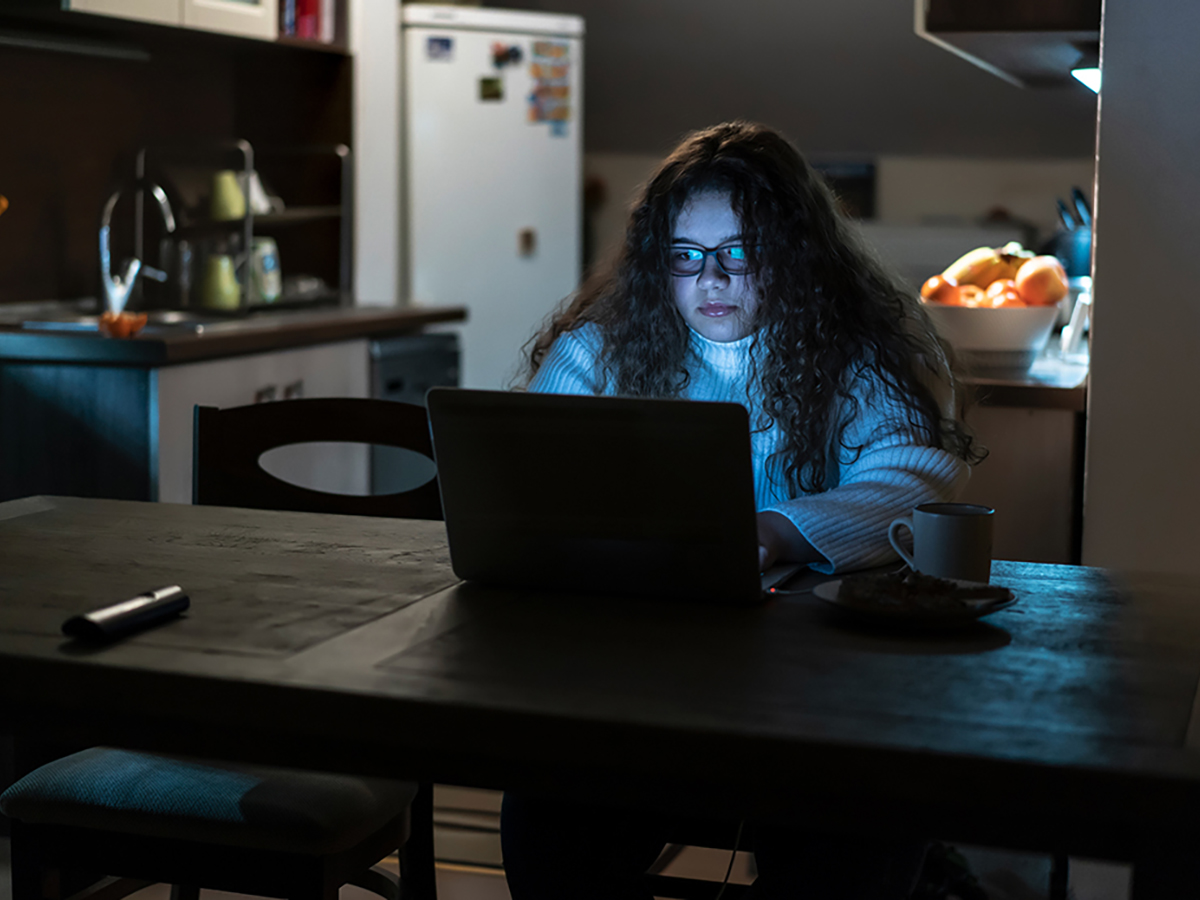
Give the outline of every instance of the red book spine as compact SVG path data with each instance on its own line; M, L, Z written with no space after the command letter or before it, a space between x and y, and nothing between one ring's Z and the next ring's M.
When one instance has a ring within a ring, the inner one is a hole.
M316 39L319 33L319 0L296 0L296 35L301 38Z

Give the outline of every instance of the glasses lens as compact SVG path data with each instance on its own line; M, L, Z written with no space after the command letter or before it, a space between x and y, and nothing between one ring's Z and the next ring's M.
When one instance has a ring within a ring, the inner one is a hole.
M744 274L749 270L749 264L745 248L740 245L731 245L717 249L718 259L723 269L730 274Z
M674 275L696 275L704 268L705 256L704 252L696 248L684 247L672 247L670 252L669 269Z

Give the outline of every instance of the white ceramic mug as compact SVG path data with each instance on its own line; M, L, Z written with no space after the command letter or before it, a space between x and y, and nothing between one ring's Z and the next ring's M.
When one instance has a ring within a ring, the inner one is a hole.
M888 539L901 558L915 571L936 577L986 583L990 581L994 509L980 505L961 503L926 503L914 508L912 515L895 519L889 526ZM913 554L909 554L899 541L897 531L905 527L913 534Z

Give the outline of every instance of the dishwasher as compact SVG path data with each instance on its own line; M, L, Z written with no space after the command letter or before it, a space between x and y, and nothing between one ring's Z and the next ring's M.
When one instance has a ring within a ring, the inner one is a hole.
M459 384L460 354L458 334L453 332L432 332L379 338L370 341L371 397L378 399L424 405L426 392L434 386L455 386ZM402 448L371 445L370 480L372 494L387 494L411 490L430 480L436 473L433 462L420 454Z

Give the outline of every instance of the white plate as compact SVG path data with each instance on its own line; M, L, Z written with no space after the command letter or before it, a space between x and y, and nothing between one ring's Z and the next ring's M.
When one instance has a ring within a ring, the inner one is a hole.
M862 620L880 624L890 624L926 627L952 627L966 625L978 619L1011 606L1018 601L1016 595L1009 589L987 584L958 580L954 582L958 587L984 593L989 596L976 599L963 599L961 607L927 608L847 603L840 597L842 579L821 583L812 590L813 594L825 602Z

